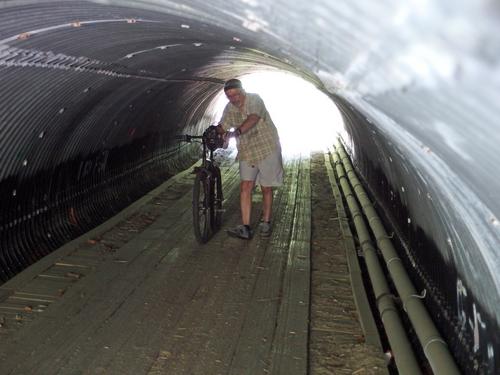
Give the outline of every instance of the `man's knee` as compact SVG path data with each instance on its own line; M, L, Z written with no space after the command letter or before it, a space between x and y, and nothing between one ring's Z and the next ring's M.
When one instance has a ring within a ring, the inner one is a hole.
M272 192L273 188L269 186L261 186L261 190L263 194L272 194Z
M240 190L241 192L250 193L252 190L254 186L254 181L247 181L245 180L240 182Z

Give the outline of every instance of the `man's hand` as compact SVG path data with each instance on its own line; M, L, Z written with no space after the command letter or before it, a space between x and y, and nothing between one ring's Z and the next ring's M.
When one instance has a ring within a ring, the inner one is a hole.
M240 136L241 135L241 131L238 129L236 129L232 131L228 131L224 134L225 138L229 139L230 138L236 138Z
M240 134L240 132L238 131L225 131L222 136L223 136L224 141L223 148L225 149L228 147L230 139L233 138L237 138Z
M217 132L220 134L224 135L226 132L223 127L222 123L218 123L220 124L217 124Z

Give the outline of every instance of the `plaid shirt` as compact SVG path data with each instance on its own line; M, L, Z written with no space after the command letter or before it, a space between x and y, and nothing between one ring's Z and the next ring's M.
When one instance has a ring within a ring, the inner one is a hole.
M256 94L246 93L244 105L242 110L230 103L227 104L224 110L221 121L223 127L226 131L233 127L238 128L250 114L255 114L261 118L253 127L237 138L238 158L251 163L256 163L264 159L280 147L278 132L260 96Z

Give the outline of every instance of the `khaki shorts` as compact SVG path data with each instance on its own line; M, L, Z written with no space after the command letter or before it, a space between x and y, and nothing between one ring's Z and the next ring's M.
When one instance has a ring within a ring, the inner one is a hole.
M241 159L239 163L240 179L243 181L253 181L257 184L267 187L281 186L283 183L283 164L280 150L277 150L264 159L254 164L249 163Z

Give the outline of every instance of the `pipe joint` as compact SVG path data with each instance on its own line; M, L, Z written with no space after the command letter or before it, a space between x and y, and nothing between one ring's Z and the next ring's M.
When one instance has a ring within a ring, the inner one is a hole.
M382 293L378 296L376 296L376 300L375 300L377 307L383 301L380 301L384 298L388 297L391 299L389 300L395 301L396 299L396 297L391 292L387 291Z
M359 218L363 219L363 214L359 211L355 211L357 212L352 213L352 218L353 222L357 217L361 217Z
M357 190L355 189L359 187L363 188L362 184L359 182L356 183L352 185L353 190ZM365 192L358 194L360 195L367 195L363 193Z
M390 306L385 307L382 309L379 308L380 318L383 320L387 314L398 314L398 312L396 308L395 308L393 304L392 306L388 307Z
M377 216L372 216L372 217L368 219L368 220L371 226L372 221L379 221L377 222L381 223L381 221L379 217Z
M391 258L386 262L386 266L389 268L391 263L395 261L398 261L402 263L402 262L401 258L400 258L396 256L396 257ZM381 251L380 248L379 250Z
M373 247L372 244L372 242L370 238L368 238L360 242L361 249L362 248L363 248L368 245L368 246Z
M393 237L394 235L392 232L391 235L384 234L377 237L376 240L378 246L381 247L382 247L380 243L385 240L385 241L389 241L390 244L392 242L390 241Z
M355 200L356 199L355 195L351 192L346 194L345 195L345 199L348 200L346 199L351 198Z
M445 341L439 336L434 336L429 338L423 347L424 353L427 358L429 358L429 355L427 351L428 350L428 346L432 344L438 343L446 347L447 349L447 345Z
M407 307L407 303L408 303L413 299L415 298L420 300L425 299L426 295L426 289L424 289L420 295L416 294L414 294L410 295L403 300L403 307L404 311L408 313Z

